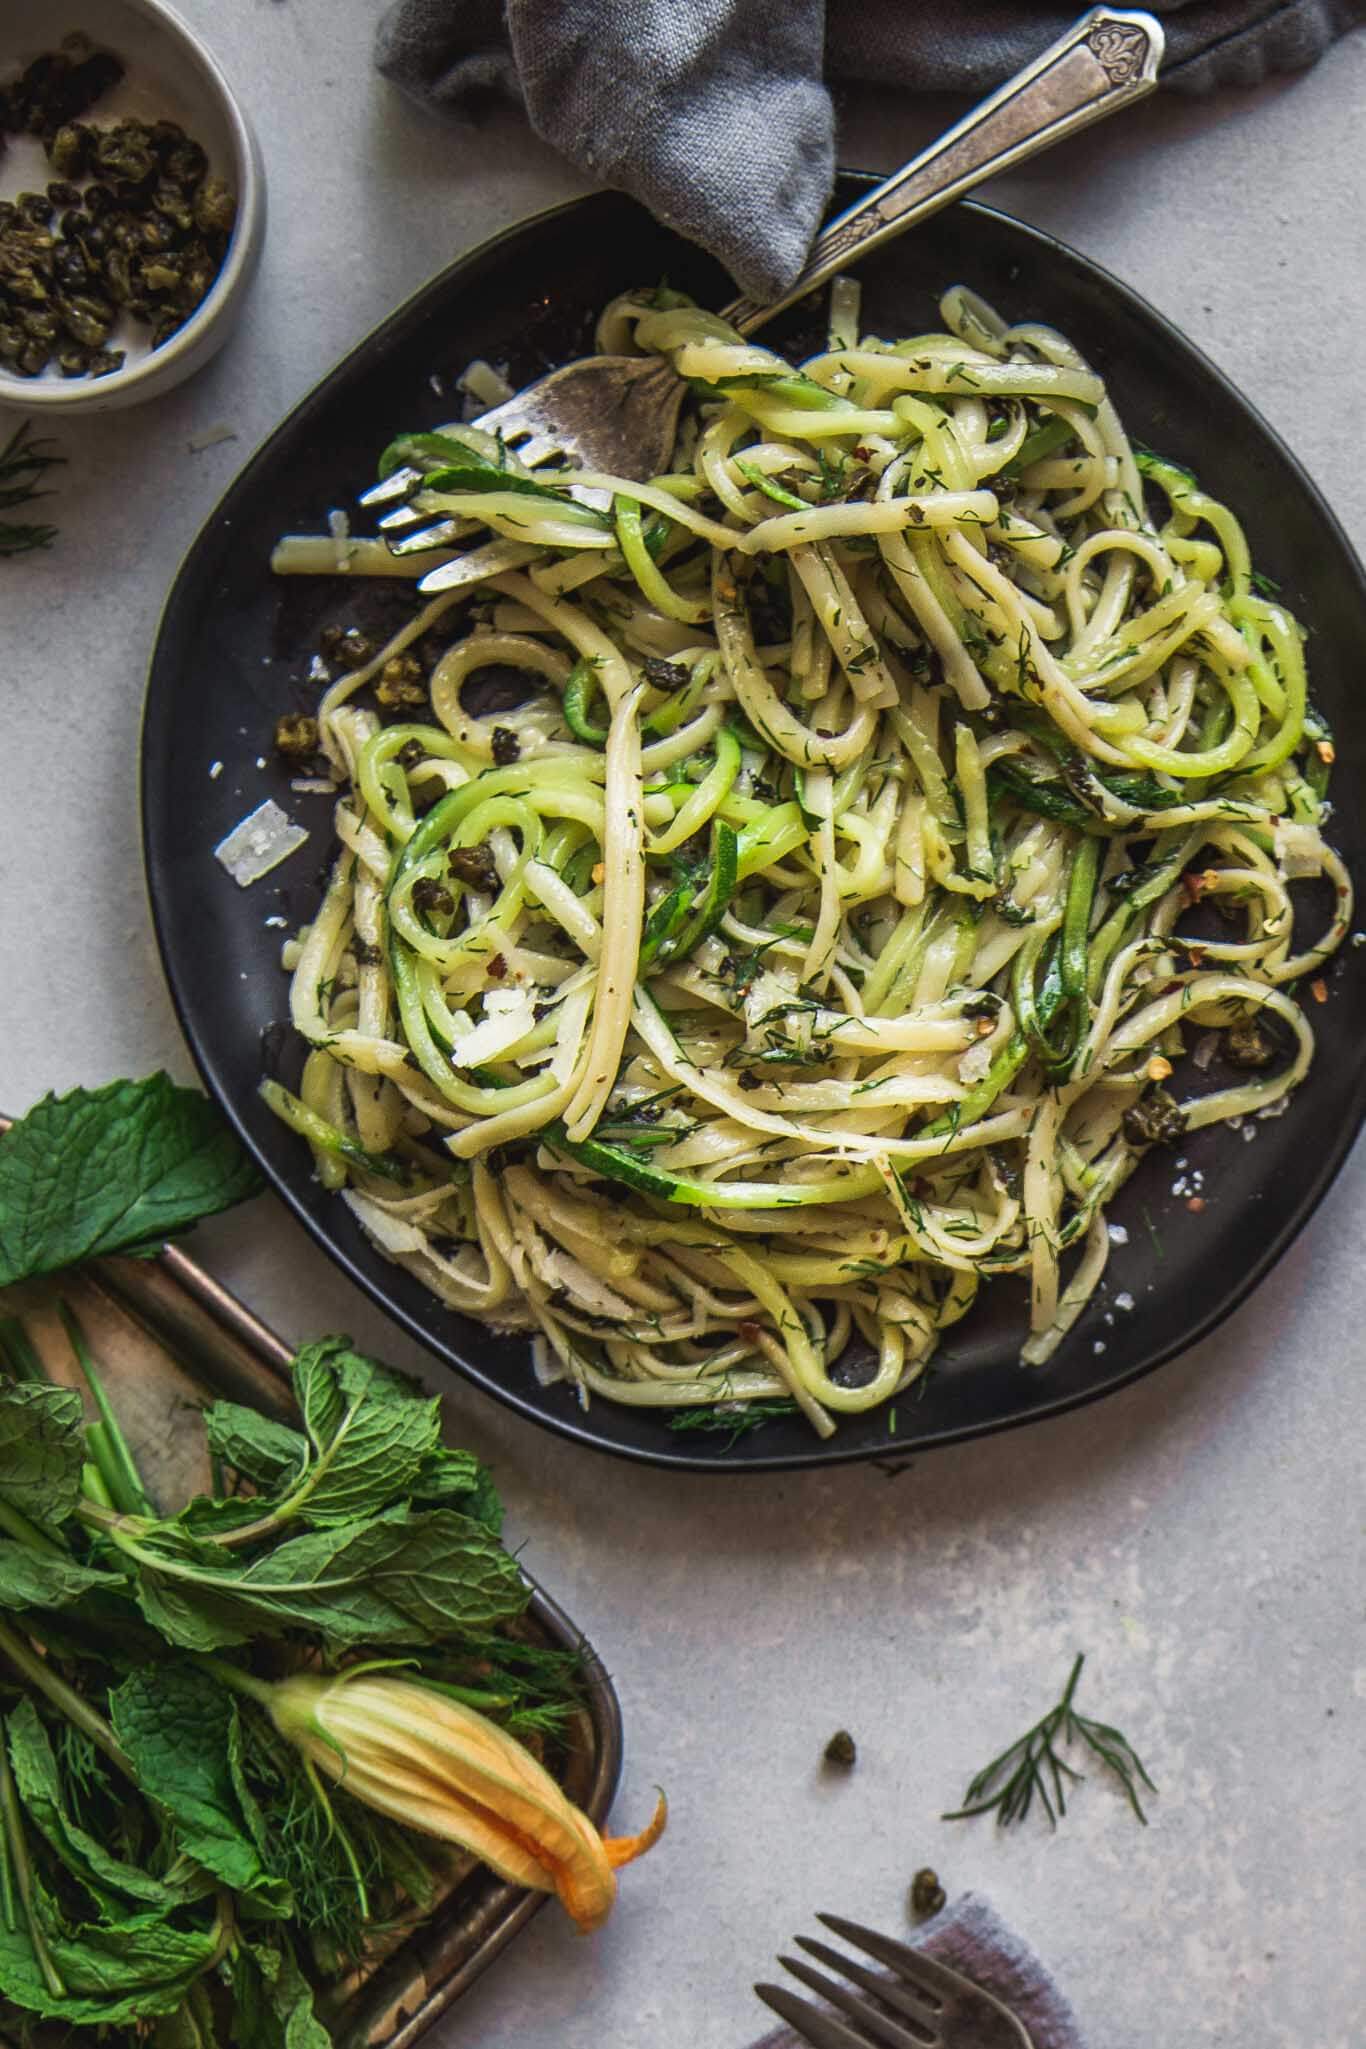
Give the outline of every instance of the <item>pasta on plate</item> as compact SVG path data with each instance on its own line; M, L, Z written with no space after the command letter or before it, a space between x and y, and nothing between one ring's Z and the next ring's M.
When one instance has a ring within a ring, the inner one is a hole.
M275 555L281 573L404 574L454 561L454 578L366 663L329 683L318 710L318 744L338 785L336 866L319 913L291 947L293 1025L310 1047L298 1093L263 1085L376 1244L462 1312L534 1333L539 1370L590 1395L661 1408L790 1400L820 1433L905 1389L993 1274L1026 1274L1032 1303L1022 1360L1041 1366L1094 1293L1107 1258L1107 1207L1150 1145L1279 1103L1307 1072L1314 1038L1296 988L1314 980L1350 925L1351 883L1321 831L1332 742L1308 704L1302 629L1252 567L1238 519L1177 465L1131 445L1099 378L1055 330L1006 321L961 287L942 299L943 331L891 340L859 334L858 289L842 281L832 296L829 347L797 369L667 290L618 299L602 317L600 346L664 354L691 387L670 472L647 482L525 467L477 426L401 435L382 456L380 500L408 499L376 539L286 537ZM383 721L366 692L441 634L421 714ZM515 709L480 712L480 680L494 668L525 682ZM1325 881L1332 907L1302 934L1289 885Z

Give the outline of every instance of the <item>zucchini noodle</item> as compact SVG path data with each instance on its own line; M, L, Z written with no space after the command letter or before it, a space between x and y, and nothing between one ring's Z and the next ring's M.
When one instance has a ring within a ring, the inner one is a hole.
M1131 446L1099 379L1061 336L1037 324L1012 327L960 287L942 300L943 332L889 342L859 333L858 290L842 280L827 350L796 368L669 292L625 296L603 318L611 345L665 355L692 386L670 472L645 482L570 470L536 471L473 427L401 435L380 458L384 525L338 563L320 535L281 541L280 573L406 574L439 561L447 589L321 701L318 745L337 775L337 864L316 918L289 946L294 1027L308 1047L297 1094L270 1079L263 1090L376 1244L459 1312L534 1335L538 1371L591 1397L656 1408L788 1400L821 1435L910 1385L991 1275L1020 1274L1032 1304L1022 1359L1040 1367L1083 1313L1106 1268L1106 1208L1151 1145L1278 1106L1308 1071L1314 1036L1297 992L1341 943L1353 915L1350 879L1321 832L1332 743L1307 696L1302 629L1253 570L1238 520L1177 465ZM359 695L423 637L438 640L427 709L383 722ZM1292 886L1312 878L1332 897L1322 928L1299 934ZM481 672L520 676L523 702L496 715L479 710Z

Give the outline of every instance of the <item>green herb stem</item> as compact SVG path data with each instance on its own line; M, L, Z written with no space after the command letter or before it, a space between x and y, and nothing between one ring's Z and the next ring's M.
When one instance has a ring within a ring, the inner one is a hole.
M101 1471L92 1461L88 1461L83 1465L81 1483L83 1495L97 1505L107 1510L113 1511L115 1506L110 1495Z
M18 1906L15 1865L10 1851L8 1831L0 1826L0 1913L7 1931L13 1932L18 1927ZM0 1728L0 1748L4 1742L4 1731ZM4 1761L8 1767L8 1757Z
M16 1507L0 1498L0 1528L28 1548L46 1555L63 1557L67 1555L61 1544L37 1526Z
M66 1987L56 1968L34 1909L32 1875L24 1834L22 1816L8 1756L7 1731L0 1724L0 1823L3 1827L6 1856L33 1950L49 1994L54 1998L65 1998ZM6 1899L7 1917L11 1902Z
M31 1647L18 1632L0 1622L0 1651L23 1677L73 1724L78 1728L131 1780L134 1776L132 1765L109 1724L86 1700L52 1670L48 1662Z
M58 1304L59 1315L80 1370L99 1413L99 1420L87 1428L87 1443L114 1507L125 1514L155 1516L155 1509L142 1482L141 1477L74 1312L64 1300Z
M8 1369L17 1381L35 1384L46 1382L49 1378L20 1318L8 1317L0 1319L0 1355Z

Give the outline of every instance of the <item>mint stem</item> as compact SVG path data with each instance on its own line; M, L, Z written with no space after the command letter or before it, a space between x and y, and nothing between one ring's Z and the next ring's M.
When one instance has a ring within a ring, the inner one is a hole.
M42 1384L49 1379L41 1360L30 1340L22 1320L16 1317L0 1318L0 1354L16 1379L22 1383Z
M0 1623L0 1651L33 1687L47 1698L67 1719L84 1732L121 1772L131 1779L135 1777L132 1763L119 1744L111 1726L85 1699L55 1673L44 1659L8 1624Z
M33 1908L32 1876L17 1793L10 1768L5 1730L0 1725L0 1819L3 1823L6 1850L33 1950L49 1994L55 1999L66 1996L66 1987L55 1966Z
M144 1487L135 1462L75 1316L65 1300L58 1303L58 1312L78 1365L99 1412L99 1422L88 1427L86 1440L115 1507L126 1514L154 1516L156 1511Z
M69 1555L60 1544L35 1524L16 1507L0 1498L0 1528L28 1548L46 1555L64 1557Z

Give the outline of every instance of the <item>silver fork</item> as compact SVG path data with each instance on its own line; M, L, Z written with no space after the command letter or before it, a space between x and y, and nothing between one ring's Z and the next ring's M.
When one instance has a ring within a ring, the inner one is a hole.
M780 1957L783 1966L855 2026L797 1996L782 1986L762 1982L754 1987L758 1997L816 2049L1033 2049L1032 2039L1022 2022L999 2000L956 1971L918 1950L835 1915L819 1914L821 1923L892 1970L892 1976L873 1970L818 1940L797 1936L797 1947L862 1989L855 1992L795 1957Z
M1062 37L930 146L829 224L814 243L808 263L784 296L764 306L742 297L723 308L721 316L746 336L874 248L905 231L983 180L1151 92L1164 48L1163 30L1152 15L1101 8L1086 13ZM578 467L641 480L661 472L672 449L685 385L658 356L584 358L550 372L469 424L500 434L529 468L560 456ZM397 552L410 553L443 546L458 536L451 522L397 536L422 513L403 506L382 522ZM399 505L421 481L419 471L404 466L363 496L362 505ZM467 579L458 560L433 570L417 588L433 593Z

